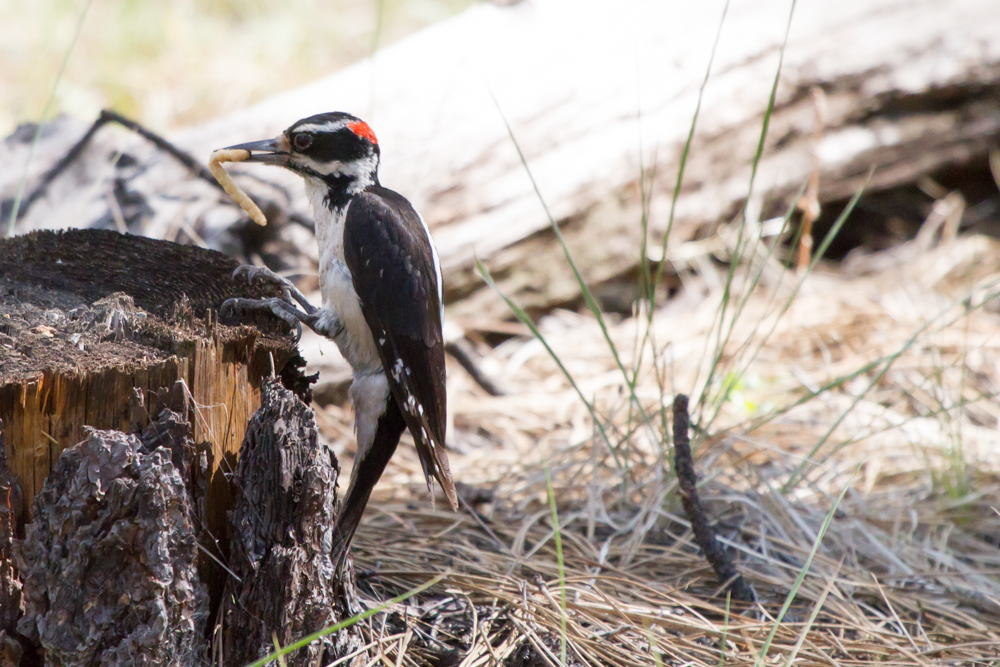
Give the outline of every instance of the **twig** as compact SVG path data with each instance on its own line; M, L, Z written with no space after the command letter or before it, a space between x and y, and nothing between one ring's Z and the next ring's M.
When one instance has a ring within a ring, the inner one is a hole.
M716 538L697 493L697 480L694 470L690 446L688 404L688 397L682 393L675 397L673 405L673 423L676 473L678 478L682 503L693 530L695 540L719 578L735 599L745 602L756 602L757 598L753 587L741 576Z
M445 350L450 355L465 369L475 382L491 396L502 396L508 393L499 386L493 378L480 367L479 356L468 342L464 339L459 339L446 343Z
M74 161L78 159L99 129L108 123L117 123L140 135L158 148L171 156L191 171L194 176L208 183L213 187L223 192L223 188L207 168L192 155L139 123L110 110L105 109L85 133L54 166L43 175L39 183L30 194L26 196L20 206L20 216L23 217L34 203L46 193L51 183L65 171ZM287 213L287 219L311 230L313 226L311 221L295 213Z
M819 218L821 207L818 199L820 170L821 166L818 154L819 143L822 139L826 115L826 95L820 87L814 86L811 92L813 99L815 115L815 124L812 149L813 157L813 171L809 179L806 193L798 200L797 207L803 211L801 226L801 230L797 252L796 269L800 273L806 270L810 263L813 245L813 238L812 231L814 222Z
M199 177L221 190L222 186L216 181L207 168L202 165L190 154L178 148L164 138L145 128L140 124L113 111L105 109L85 133L56 164L43 175L39 183L21 204L21 216L25 215L32 204L44 195L53 181L59 176L79 157L101 127L110 122L118 123L135 132L175 158Z

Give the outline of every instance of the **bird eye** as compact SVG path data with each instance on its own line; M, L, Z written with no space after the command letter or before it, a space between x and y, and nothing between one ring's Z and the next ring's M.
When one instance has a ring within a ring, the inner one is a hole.
M313 141L313 137L309 134L302 133L294 135L293 139L293 143L296 149L301 150L309 149Z

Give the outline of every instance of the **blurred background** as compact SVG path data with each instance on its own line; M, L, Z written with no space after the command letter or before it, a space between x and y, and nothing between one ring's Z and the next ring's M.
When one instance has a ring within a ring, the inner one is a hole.
M472 4L473 0L373 0L367 3L348 0L180 0L171 3L146 0L96 0L90 4L74 0L1 0L0 11L0 135L7 136L19 122L39 119L83 13L84 24L57 90L51 114L66 113L83 118L95 117L102 108L112 108L161 131L206 120L333 72L418 29L451 16Z

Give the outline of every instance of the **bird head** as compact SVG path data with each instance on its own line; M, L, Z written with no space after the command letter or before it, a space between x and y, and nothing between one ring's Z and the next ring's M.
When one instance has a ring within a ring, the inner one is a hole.
M308 117L295 123L274 139L252 142L229 147L250 151L250 157L245 161L281 166L299 174L309 182L321 181L332 189L360 189L376 183L380 152L375 134L365 122L347 113L331 112Z

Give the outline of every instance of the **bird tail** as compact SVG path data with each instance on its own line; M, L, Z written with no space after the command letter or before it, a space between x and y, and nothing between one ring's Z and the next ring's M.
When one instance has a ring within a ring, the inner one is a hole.
M452 509L458 511L459 505L456 490L451 475L448 460L443 441L432 437L425 440L417 435L413 437L426 480L432 503L434 499L434 493L432 480L436 479L444 492Z

